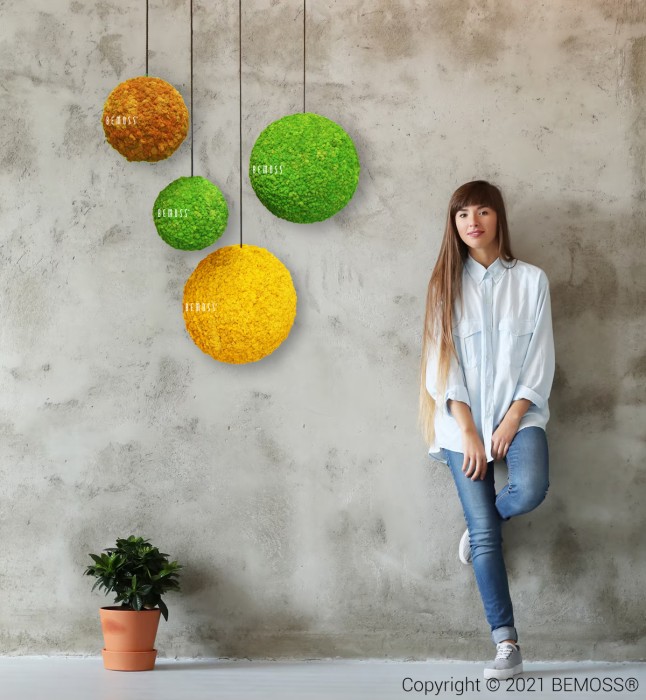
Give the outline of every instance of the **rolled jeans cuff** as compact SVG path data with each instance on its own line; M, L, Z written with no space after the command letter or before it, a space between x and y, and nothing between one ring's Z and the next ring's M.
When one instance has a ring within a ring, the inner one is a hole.
M491 633L491 637L494 643L497 644L504 640L511 639L517 642L518 641L518 637L516 629L514 626L505 626L494 629Z

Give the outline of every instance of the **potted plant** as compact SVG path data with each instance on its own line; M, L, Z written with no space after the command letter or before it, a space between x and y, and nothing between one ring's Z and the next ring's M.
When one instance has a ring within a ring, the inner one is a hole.
M106 548L101 555L89 554L95 564L87 566L85 573L97 579L92 589L104 587L106 595L113 592L116 596L114 602L121 605L101 607L100 615L105 644L102 652L105 669L138 671L153 670L157 653L154 644L161 613L168 621L168 609L161 596L167 592L180 590L178 579L181 566L175 561L169 562L167 554L161 552L148 541L140 537L131 536L127 539L116 539L116 547Z

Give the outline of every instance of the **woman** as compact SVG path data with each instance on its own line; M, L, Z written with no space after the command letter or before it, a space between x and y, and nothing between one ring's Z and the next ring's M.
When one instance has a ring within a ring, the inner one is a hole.
M461 562L472 564L492 639L498 647L494 662L485 668L484 678L507 679L522 672L522 661L502 550L501 522L536 508L544 499L548 488L548 448L545 430L549 417L548 400L554 376L555 360L548 276L540 268L515 259L511 252L505 208L500 189L480 179L460 186L451 197L442 245L428 287L422 351L420 406L420 423L431 457L448 465L456 485L467 525L458 547ZM495 459L505 459L508 469L508 482L496 495L493 468Z

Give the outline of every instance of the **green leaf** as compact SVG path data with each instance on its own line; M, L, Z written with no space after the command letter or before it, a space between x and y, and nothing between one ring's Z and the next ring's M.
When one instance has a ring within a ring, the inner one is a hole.
M98 589L107 594L114 594L116 603L121 603L123 607L140 610L145 606L150 607L158 606L167 620L168 610L162 599L163 593L180 590L177 574L182 567L175 561L169 562L167 554L162 553L147 540L131 535L127 538L117 538L115 547L106 548L101 555L90 554L93 564L86 567L84 573L95 578L92 590Z

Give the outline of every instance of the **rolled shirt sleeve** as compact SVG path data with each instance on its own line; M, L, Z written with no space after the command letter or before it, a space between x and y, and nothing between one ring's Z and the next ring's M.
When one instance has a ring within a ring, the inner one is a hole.
M426 372L426 389L433 398L440 409L450 416L452 415L449 409L448 402L450 399L460 401L465 403L471 407L469 395L465 380L463 371L456 357L452 353L450 364L449 373L447 379L447 388L441 402L438 399L437 375L438 365L438 357L436 344L433 344L428 353Z
M527 399L539 408L543 408L547 402L550 394L555 372L555 351L553 334L549 282L547 276L542 272L540 282L540 288L535 326L527 350L512 400Z

